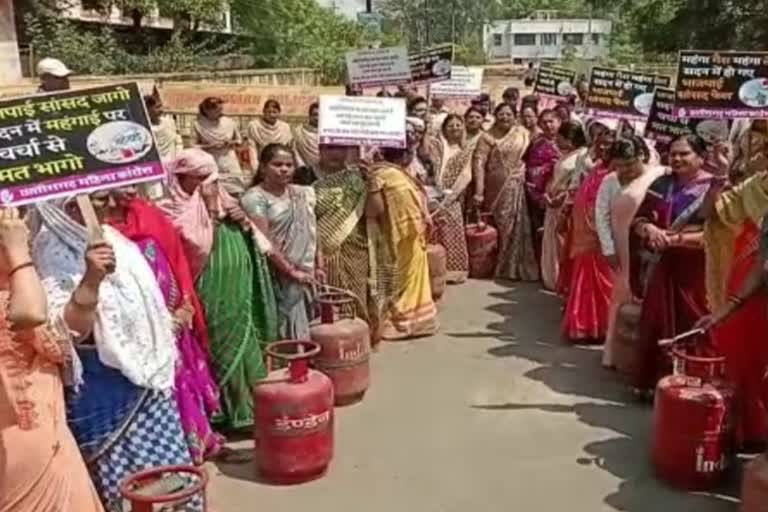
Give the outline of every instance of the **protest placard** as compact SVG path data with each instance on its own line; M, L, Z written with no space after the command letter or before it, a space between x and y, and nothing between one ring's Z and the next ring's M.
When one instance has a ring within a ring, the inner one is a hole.
M589 90L586 105L588 114L632 120L645 120L649 114L653 98L653 94L656 87L669 87L671 83L671 77L645 73L598 67L594 67L590 75Z
M408 84L411 80L411 71L406 47L390 47L385 48L358 50L347 52L346 60L349 84L360 87L366 87Z
M8 207L161 179L165 173L155 146L142 98L137 84L129 83L4 100L0 101L0 204Z
M675 113L685 117L723 119L746 118L768 118L768 52L684 50L679 53L678 77L675 92Z
M674 111L675 90L670 88L657 87L645 129L645 137L664 143L668 143L673 139L681 135L696 133L710 144L727 141L730 129L729 123L725 120L683 118L676 115Z
M417 85L419 84L432 83L451 79L453 55L454 51L453 44L449 44L441 45L418 53L410 54L409 59L412 79L412 83Z
M577 92L573 85L576 79L576 72L567 69L551 66L541 66L538 71L533 93L542 96L556 97L565 99Z
M361 96L352 97L346 96L320 96L319 140L321 144L360 145L401 148L405 147L406 127L406 109L405 100L400 98L385 98Z
M246 86L222 84L186 83L163 83L159 90L165 110L173 113L196 114L199 110L199 105L206 97L218 97L225 101L224 111L227 116L261 116L265 102L269 99L277 100L281 105L281 115L290 118L305 118L308 114L309 105L318 101L320 95L344 94L344 87L298 86Z
M480 67L474 67L452 66L451 79L430 85L430 95L441 98L472 98L476 97L482 93L482 85L484 68Z

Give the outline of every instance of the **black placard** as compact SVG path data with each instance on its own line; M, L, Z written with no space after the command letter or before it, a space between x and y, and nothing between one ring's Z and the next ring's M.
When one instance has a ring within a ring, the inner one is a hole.
M437 82L451 79L451 71L454 49L451 43L442 45L417 53L409 54L409 60L413 84L424 84Z
M681 135L695 133L702 137L710 144L727 141L730 130L730 123L726 120L702 119L692 119L682 118L675 114L674 108L675 90L670 88L656 88L654 99L645 129L645 136L650 139L656 140L662 143L668 143L673 139Z
M678 78L675 91L675 111L682 116L717 119L754 118L768 118L768 52L684 50L679 53Z
M160 179L164 176L164 170L157 152L138 84L128 83L18 98L0 101L0 205L19 205Z
M533 89L534 94L560 98L567 98L571 96L576 92L573 85L576 79L577 72L562 68L547 66L541 66L538 71L536 81Z
M649 114L653 98L653 93L656 87L670 87L672 78L666 76L607 68L595 67L590 74L589 89L586 105L588 114L632 120L645 120Z

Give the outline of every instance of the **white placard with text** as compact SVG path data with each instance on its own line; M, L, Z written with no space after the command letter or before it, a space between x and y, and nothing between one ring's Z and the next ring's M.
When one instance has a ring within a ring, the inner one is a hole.
M320 96L319 140L321 144L364 145L371 146L404 148L406 141L406 109L405 100L400 98L385 98L362 96Z
M391 47L387 48L370 49L350 51L346 55L347 70L349 82L353 85L364 87L368 87L405 84L411 82L411 71L408 53L406 47Z

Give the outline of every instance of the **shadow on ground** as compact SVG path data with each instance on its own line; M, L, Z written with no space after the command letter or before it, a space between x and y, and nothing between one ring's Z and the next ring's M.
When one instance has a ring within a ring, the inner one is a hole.
M560 340L561 300L548 294L536 292L532 285L508 286L506 290L491 295L500 301L488 308L502 317L501 321L489 324L486 332L453 334L458 338L495 338L502 343L487 351L496 358L515 357L535 362L538 366L526 373L525 377L542 383L558 393L577 396L585 400L574 405L515 403L475 405L476 409L505 411L535 409L556 414L575 414L582 423L614 432L618 435L583 446L584 456L577 460L578 464L596 466L622 480L617 490L604 498L605 503L616 510L631 512L669 511L674 512L720 512L737 509L740 467L734 468L728 481L718 493L696 494L681 492L668 488L654 478L649 458L652 412L650 406L634 402L617 375L600 367L601 351L595 348L576 347ZM531 310L537 312L534 320L530 315ZM519 304L525 300L525 308Z

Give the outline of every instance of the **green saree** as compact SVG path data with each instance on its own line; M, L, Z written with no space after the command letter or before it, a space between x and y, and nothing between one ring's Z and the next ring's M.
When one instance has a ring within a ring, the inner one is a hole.
M267 374L263 352L264 347L277 339L277 316L274 294L266 256L254 250L254 245L246 234L235 224L223 223L216 228L213 248L206 267L197 284L198 292L206 311L212 360L221 394L223 414L214 420L226 428L237 429L250 427L253 423L252 386Z

